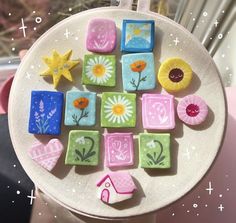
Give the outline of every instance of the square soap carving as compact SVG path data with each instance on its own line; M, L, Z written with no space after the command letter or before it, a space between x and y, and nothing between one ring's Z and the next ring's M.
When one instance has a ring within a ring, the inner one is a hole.
M64 97L62 92L42 91L33 91L32 90L31 95L30 116L28 129L29 133L37 134L52 135L57 135L61 134L61 125L62 113Z
M127 54L122 56L122 74L123 84L124 90L129 91L145 90L154 89L156 85L156 78L153 53L139 53L135 54Z
M133 165L134 161L133 140L133 134L131 133L106 133L105 135L104 133L105 149L105 162L106 166L110 167L117 166L128 166Z
M169 168L171 167L170 150L170 134L168 133L157 134L151 133L143 133L139 134L139 162L141 167L144 168L158 168L162 169Z
M107 53L111 52L115 49L116 45L116 41L117 37L116 32L116 25L114 21L107 19L91 19L88 26L87 35L86 46L88 51L94 52L98 52Z
M175 128L175 113L174 102L174 98L172 95L152 94L143 94L142 99L142 117L143 127L146 129L153 129L164 130L171 129Z
M65 118L65 125L70 126L76 126L74 125L81 126L91 126L95 125L96 121L96 93L90 92L72 91L68 91L66 95L66 99Z
M130 52L150 52L153 50L154 46L155 27L155 23L154 20L123 20L122 30L121 43L121 51Z
M116 63L115 56L113 55L85 55L84 58L84 62L82 76L82 83L86 85L92 85L107 86L111 87L115 86L116 82Z
M136 94L126 93L108 92L106 92L102 94L101 112L101 126L104 127L135 127L136 123Z
M66 154L65 164L74 165L83 165L94 166L98 165L100 148L100 141L99 132L97 131L72 130L69 134L67 153Z

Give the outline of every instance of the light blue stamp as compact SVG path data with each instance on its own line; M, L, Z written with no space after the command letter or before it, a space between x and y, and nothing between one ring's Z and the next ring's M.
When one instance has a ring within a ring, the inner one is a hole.
M154 89L156 86L156 79L154 62L154 58L153 53L137 53L135 54L127 54L122 56L122 72L123 86L124 90L128 91L132 91L147 90Z
M66 99L65 118L65 122L64 120L65 125L70 126L76 126L74 125L81 126L91 126L95 125L96 121L96 93L90 92L72 91L68 91L66 95Z

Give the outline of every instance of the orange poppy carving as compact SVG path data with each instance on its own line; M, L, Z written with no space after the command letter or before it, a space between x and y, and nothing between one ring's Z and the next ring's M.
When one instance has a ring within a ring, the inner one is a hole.
M134 80L132 77L132 80L130 82L136 91L139 90L140 83L146 81L147 76L142 77L141 78L142 72L146 67L147 63L144 61L142 60L138 60L134 62L135 63L130 64L130 67L133 72L138 72L138 79L136 84L135 78Z
M84 109L89 105L89 99L84 97L80 97L80 98L75 99L73 102L74 107L81 110L81 113L79 117L75 114L72 115L73 120L76 124L77 125L79 126L80 124L81 119L89 117L88 116L89 112Z
M137 60L139 61L136 61L130 65L131 70L134 72L141 72L145 69L147 64L146 63L146 62L142 60Z
M74 108L75 107L79 109L84 109L88 106L89 102L90 101L86 98L84 97L80 97L82 98L79 98L73 101Z

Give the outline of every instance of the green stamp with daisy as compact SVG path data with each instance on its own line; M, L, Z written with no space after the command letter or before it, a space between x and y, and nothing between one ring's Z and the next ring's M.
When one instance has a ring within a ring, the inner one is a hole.
M136 125L136 94L128 93L106 92L102 94L101 111L101 126L104 127L135 127Z
M116 62L115 55L92 55L88 54L84 56L84 62L82 76L82 83L86 85L94 85L103 86L114 87L116 84Z

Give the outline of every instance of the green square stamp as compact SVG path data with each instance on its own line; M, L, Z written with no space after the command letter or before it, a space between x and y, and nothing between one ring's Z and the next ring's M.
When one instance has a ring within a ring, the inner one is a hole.
M68 145L65 162L65 164L74 165L83 165L94 166L98 165L99 157L100 140L98 131L93 131L75 130L71 130L69 134Z
M101 111L101 126L104 127L135 127L136 125L136 94L128 93L106 92L102 94Z
M92 85L107 86L114 87L116 84L116 62L115 55L98 55L88 54L84 56L84 60L82 76L82 84L88 85Z
M159 133L161 134L155 133L143 133L139 134L139 162L141 167L144 168L155 168L166 169L171 167L170 150L170 134L168 133Z

